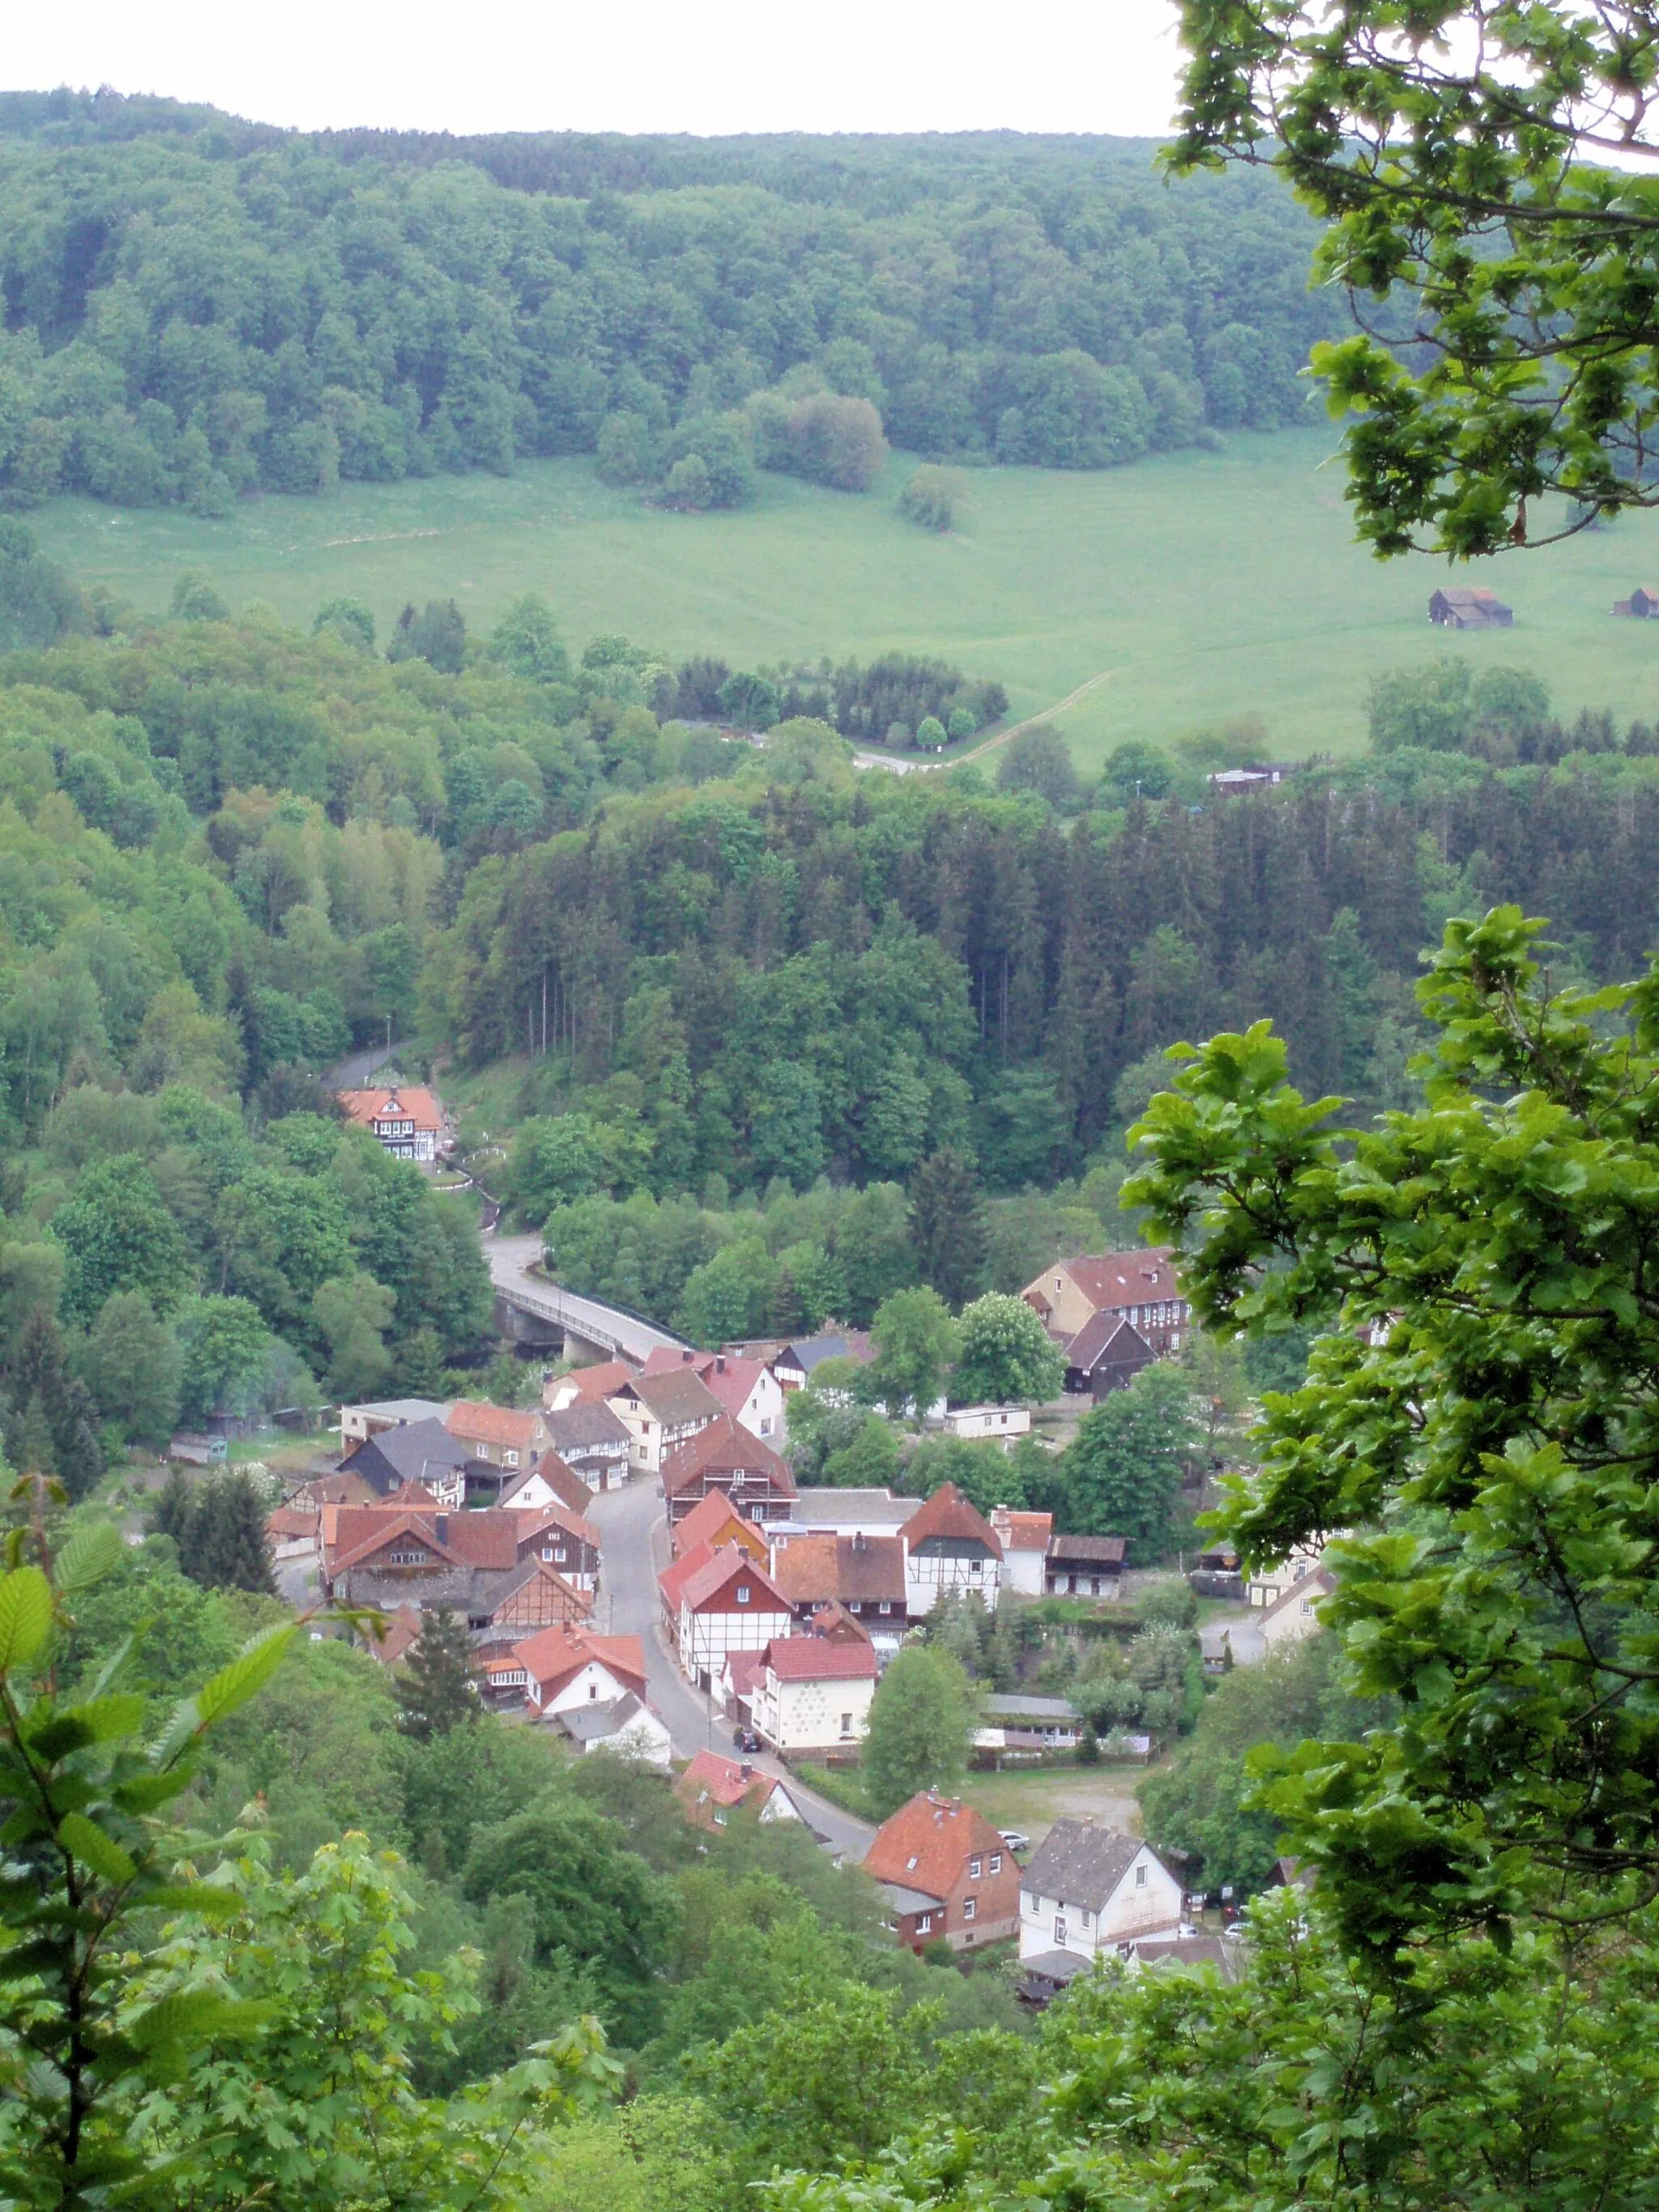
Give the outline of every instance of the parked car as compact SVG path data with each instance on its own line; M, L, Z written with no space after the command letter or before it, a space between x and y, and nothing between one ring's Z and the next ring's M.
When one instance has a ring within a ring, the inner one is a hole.
M752 1730L739 1728L733 1732L733 1747L744 1753L757 1753L763 1748L761 1737Z
M1030 1847L1030 1838L1022 1832L1015 1830L1000 1832L1002 1839L1011 1851L1017 1855L1029 1851Z

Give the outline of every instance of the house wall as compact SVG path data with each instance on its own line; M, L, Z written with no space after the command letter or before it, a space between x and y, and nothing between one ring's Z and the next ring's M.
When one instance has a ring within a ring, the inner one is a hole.
M1000 1586L1021 1595L1041 1596L1043 1593L1046 1553L1039 1549L1005 1549Z
M780 1752L830 1750L856 1742L866 1732L875 1686L874 1680L839 1678L825 1681L780 1681L769 1672L757 1685L752 1708L756 1727ZM850 1728L842 1729L843 1716L850 1719Z
M942 1937L953 1949L967 1949L1013 1936L1020 1924L1018 1871L1012 1852L983 1852L966 1857L948 1893L931 1912L921 1911L896 1916L896 1927L899 1941L915 1949ZM996 1874L991 1871L992 1859L1000 1857L1002 1863ZM971 1872L976 1855L981 1870L977 1876Z
M1060 1900L1021 1888L1018 1907L1021 1959L1060 1948L1088 1960L1127 1939L1179 1925L1183 1899L1181 1886L1152 1851L1143 1846L1103 1907L1090 1909L1073 1900Z
M779 1448L783 1425L783 1389L771 1369L763 1370L736 1416L739 1425L753 1434Z
M1323 1547L1301 1546L1277 1566L1261 1569L1249 1577L1246 1586L1247 1601L1255 1607L1272 1607L1285 1592L1317 1570L1322 1558Z
M967 1592L978 1596L988 1610L994 1610L999 1601L1001 1563L993 1557L971 1559L906 1553L906 1600L908 1617L913 1620L929 1613L947 1592Z
M1255 1625L1264 1652L1297 1643L1318 1632L1321 1626L1316 1609L1321 1600L1328 1594L1328 1585L1323 1577L1310 1577L1299 1598L1294 1590L1284 1602L1260 1617Z
M712 1685L729 1650L762 1650L774 1638L787 1636L792 1624L788 1612L764 1609L752 1605L693 1613L689 1606L682 1606L678 1642L682 1669L696 1680L706 1675Z
M1030 1413L1023 1407L966 1407L946 1413L943 1425L946 1434L972 1439L1011 1439L1030 1431Z
M611 1736L588 1740L582 1748L586 1755L603 1749L638 1758L666 1770L672 1762L672 1741L667 1728L653 1713L641 1711Z
M537 1711L547 1715L562 1712L588 1703L608 1702L620 1698L635 1686L618 1680L610 1669L597 1661L591 1661L544 1701L542 1685L533 1682L529 1685L529 1703Z

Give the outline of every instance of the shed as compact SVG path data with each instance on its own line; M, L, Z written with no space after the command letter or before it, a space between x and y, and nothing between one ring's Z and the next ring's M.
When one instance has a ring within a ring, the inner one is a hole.
M1461 587L1449 590L1437 590L1429 600L1428 615L1431 625L1464 630L1512 627L1514 611L1486 587Z
M1613 601L1611 611L1613 616L1645 619L1659 615L1659 593L1638 585L1627 599Z

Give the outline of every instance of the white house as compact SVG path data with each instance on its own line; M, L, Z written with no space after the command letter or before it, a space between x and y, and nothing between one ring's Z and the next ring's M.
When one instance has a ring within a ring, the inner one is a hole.
M1058 1820L1021 1875L1019 1960L1038 1964L1060 1954L1063 1979L1071 1960L1113 1954L1138 1939L1180 1933L1183 1903L1182 1887L1147 1844L1089 1820Z
M522 1668L527 1711L533 1717L550 1720L582 1705L614 1705L630 1693L642 1700L646 1694L646 1670L642 1640L637 1636L598 1637L561 1622L526 1638L485 1670L493 1688L515 1689L514 1671Z
M1287 1587L1273 1602L1256 1614L1253 1621L1260 1638L1261 1656L1309 1637L1321 1627L1317 1607L1336 1587L1335 1577L1322 1565Z
M1265 1609L1273 1606L1290 1589L1319 1569L1326 1546L1322 1543L1299 1547L1275 1566L1258 1568L1246 1583L1246 1596L1251 1606Z
M693 1372L726 1411L750 1433L780 1448L784 1431L783 1413L784 1388L770 1364L760 1358L726 1352L699 1352L659 1346L649 1353L641 1374L646 1378L672 1372Z
M946 1482L933 1493L904 1526L907 1616L913 1622L927 1613L947 1594L972 1594L991 1612L999 1602L1003 1563L1001 1544L990 1524L952 1483Z
M727 1653L736 1650L763 1650L775 1639L787 1637L793 1622L788 1602L767 1573L744 1549L734 1546L720 1547L702 1559L693 1552L659 1579L672 1585L677 1602L678 1659L684 1673L706 1689L720 1678Z
M343 1449L349 1449L386 1430L416 1422L445 1420L450 1407L448 1403L411 1398L345 1406L340 1407L340 1430Z
M724 1412L722 1405L690 1368L678 1366L652 1376L635 1376L611 1393L605 1401L629 1433L632 1463L636 1469L653 1474L659 1472L665 1459L688 1443Z
M1053 1528L1053 1515L996 1507L989 1518L1003 1551L1003 1587L1020 1595L1040 1597L1045 1593L1045 1567Z
M556 1717L558 1726L584 1753L604 1750L649 1764L666 1771L671 1766L672 1748L669 1729L659 1712L631 1691L614 1701L582 1703L560 1709Z
M854 1747L865 1734L879 1668L873 1645L865 1640L833 1642L817 1636L784 1636L767 1646L750 1698L753 1728L781 1753L822 1752Z
M1030 1432L1030 1413L1024 1407L985 1405L947 1409L942 1424L945 1434L969 1440L989 1440L1000 1442L1009 1449L1018 1437Z

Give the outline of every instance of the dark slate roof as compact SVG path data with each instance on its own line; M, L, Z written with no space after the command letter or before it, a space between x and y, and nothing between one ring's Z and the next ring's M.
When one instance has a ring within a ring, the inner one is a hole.
M360 1472L380 1492L424 1478L428 1471L440 1474L465 1468L470 1455L467 1447L450 1434L441 1420L428 1419L407 1423L377 1432L340 1462L341 1472Z
M1091 1957L1069 1951L1057 1949L1036 1954L1019 1962L1021 1973L1063 1986L1079 1975L1089 1971L1093 1962Z
M556 1412L544 1412L543 1419L555 1449L562 1453L575 1449L611 1446L625 1450L630 1442L628 1428L607 1402L601 1401L594 1403L579 1403Z
M1133 1358L1149 1364L1154 1355L1151 1345L1139 1329L1120 1312L1106 1308L1095 1311L1066 1346L1065 1355L1069 1365L1087 1375L1102 1364L1116 1364Z
M1240 1958L1218 1936L1206 1932L1188 1936L1137 1937L1133 1941L1134 1957L1144 1967L1172 1964L1194 1967L1207 1966L1215 1969L1224 1982L1231 1983L1239 1978Z
M1121 1536L1076 1536L1061 1534L1051 1536L1047 1554L1048 1560L1073 1560L1091 1565L1121 1565L1125 1558L1127 1540Z
M623 1729L644 1710L640 1699L630 1691L619 1698L611 1701L578 1705L556 1716L558 1723L575 1741L603 1741Z
M1021 1887L1030 1893L1096 1911L1102 1910L1143 1846L1141 1839L1081 1820L1064 1817L1056 1822L1032 1856L1023 1875Z

